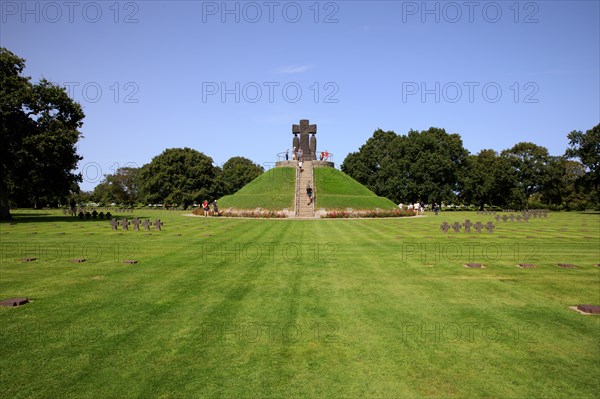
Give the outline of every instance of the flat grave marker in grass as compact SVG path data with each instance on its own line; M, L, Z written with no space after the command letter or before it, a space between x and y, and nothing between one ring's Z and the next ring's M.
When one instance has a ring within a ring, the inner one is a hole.
M483 264L470 262L471 263L468 263L464 264L464 267L471 268L485 268L485 266Z
M579 313L586 315L600 315L600 306L596 305L582 304L578 304L580 305L568 307L569 308L578 312Z
M525 263L522 263L515 265L520 268L536 268L538 267L534 264Z
M69 260L71 261L69 262L76 263L82 263L86 261L86 259L84 258L74 258Z
M576 265L568 263L558 263L557 266L561 268L566 268L573 269L577 267Z
M24 257L19 259L21 263L22 262L31 262L37 260L37 258L33 257Z
M123 263L130 264L137 264L138 262L138 260L128 259L127 259L123 261Z
M0 306L4 306L13 307L24 305L28 303L30 303L29 302L28 298L11 298L0 301Z

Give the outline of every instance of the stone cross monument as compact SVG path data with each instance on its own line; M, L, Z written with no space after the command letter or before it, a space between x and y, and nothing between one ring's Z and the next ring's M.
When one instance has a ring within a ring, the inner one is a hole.
M317 151L316 138L317 128L316 124L309 125L309 120L304 119L300 121L300 125L292 125L292 132L294 135L292 147L302 149L304 160L316 160L316 149ZM313 135L309 138L309 134ZM297 137L299 133L300 137Z

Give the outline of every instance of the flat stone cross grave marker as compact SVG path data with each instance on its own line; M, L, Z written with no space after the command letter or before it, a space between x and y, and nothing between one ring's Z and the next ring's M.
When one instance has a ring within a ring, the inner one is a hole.
M134 218L132 221L133 227L134 225L134 230L138 230L138 231L140 230L139 226L141 222L138 218Z
M465 228L465 233L471 233L471 228L473 225L470 220L467 219L463 225Z
M592 305L580 304L581 305L577 305L576 309L582 313L588 314L592 314L596 315L600 314L600 306L596 305Z
M449 230L451 226L445 221L444 221L440 227L441 229L444 233L448 233Z
M468 268L485 268L485 266L479 263L467 263L463 265Z
M150 230L150 226L153 224L147 219L145 221L141 223L145 229L146 230Z
M534 264L521 263L516 265L518 266L516 267L525 268L534 268L538 267Z
M485 226L488 231L488 233L493 233L493 231L495 227L495 224L494 226L493 222L489 221L490 222L487 222L486 226Z
M473 225L477 233L481 233L482 230L485 226L479 221Z
M28 303L30 303L29 302L28 298L10 298L0 301L0 306L7 306L14 307L24 305Z
M576 268L576 265L567 263L558 263L557 266L561 268L569 268L571 269Z
M456 233L460 232L460 228L462 227L462 224L458 222L456 222L451 225L451 226Z

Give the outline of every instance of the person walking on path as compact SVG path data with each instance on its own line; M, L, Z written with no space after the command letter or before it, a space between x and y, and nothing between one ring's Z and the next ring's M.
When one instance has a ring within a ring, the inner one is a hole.
M202 207L204 211L204 216L207 217L209 212L209 202L206 200L204 200L202 204Z

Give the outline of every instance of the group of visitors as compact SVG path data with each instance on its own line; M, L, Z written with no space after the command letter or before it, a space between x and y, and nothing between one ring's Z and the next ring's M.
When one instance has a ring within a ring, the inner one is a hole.
M416 202L413 204L409 204L406 206L407 210L414 210L416 214L420 214L423 215L426 207L427 207L427 205L420 201L421 202ZM435 215L438 215L440 208L440 207L438 203L434 203L432 207L433 210ZM401 203L399 204L398 205L401 211L402 209L403 211L405 204Z
M203 200L202 207L204 211L204 216L206 217L210 215L208 214L212 214L214 216L219 216L219 210L217 200L215 200L211 203L210 204L207 200Z
M326 149L325 151L320 153L320 160L323 161L327 161L330 155L328 151Z

